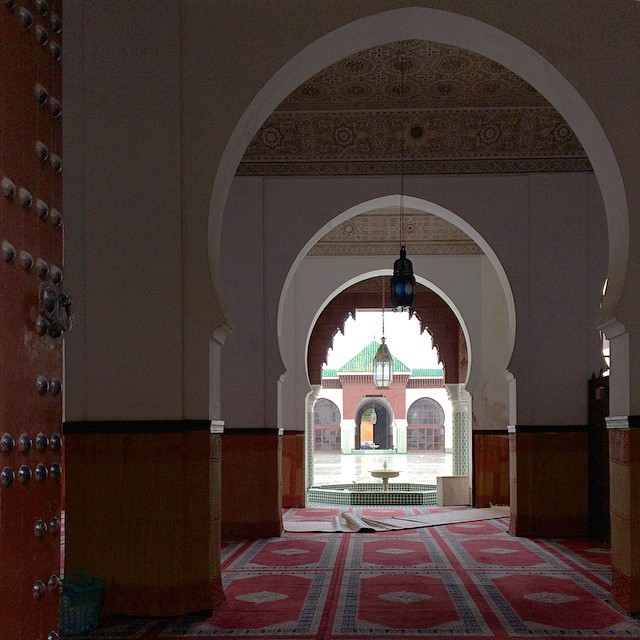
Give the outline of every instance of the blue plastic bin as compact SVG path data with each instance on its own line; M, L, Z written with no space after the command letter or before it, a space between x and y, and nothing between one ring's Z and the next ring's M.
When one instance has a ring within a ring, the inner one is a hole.
M91 576L85 573L73 573L62 580L61 604L61 635L65 636L80 635L96 629L99 623L99 617L102 601L105 581Z

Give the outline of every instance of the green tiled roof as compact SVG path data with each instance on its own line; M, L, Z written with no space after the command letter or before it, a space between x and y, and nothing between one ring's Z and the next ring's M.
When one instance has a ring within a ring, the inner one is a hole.
M337 373L371 373L373 369L373 361L380 344L374 339L370 344L363 349L344 365L338 369ZM411 373L411 370L392 354L393 366L394 373Z
M430 368L422 369L412 369L412 377L420 377L439 378L444 377L444 373L443 369L439 368L435 368L429 369Z
M323 368L322 371L322 378L337 378L337 370L335 369L331 369Z

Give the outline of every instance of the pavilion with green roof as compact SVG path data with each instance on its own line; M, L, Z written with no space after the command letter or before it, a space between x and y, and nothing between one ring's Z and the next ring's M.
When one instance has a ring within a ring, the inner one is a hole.
M372 373L373 369L373 361L381 343L374 339L364 348L338 369L322 368L322 379L333 378L337 378L341 374L365 374ZM394 374L403 374L408 375L413 378L444 378L444 370L441 368L420 368L412 369L407 366L400 360L392 355Z
M337 371L338 374L357 373L371 373L373 370L373 361L380 345L378 341L374 340L364 348L341 367ZM412 370L394 356L392 356L394 374L399 373L410 374Z
M371 448L405 453L409 450L427 449L437 451L445 451L444 415L441 405L448 402L444 382L444 370L440 368L420 368L412 369L392 354L393 370L393 382L388 388L378 388L373 383L373 363L381 343L374 339L339 368L322 368L322 388L327 390L327 398L317 405L314 438L316 450L340 450L345 453ZM375 408L376 420L370 421L369 416ZM334 416L338 416L339 423L335 422Z

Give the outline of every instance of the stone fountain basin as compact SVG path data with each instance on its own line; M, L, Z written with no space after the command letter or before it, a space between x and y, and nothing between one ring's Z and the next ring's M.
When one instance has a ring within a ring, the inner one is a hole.
M378 482L367 483L329 484L312 486L308 491L308 499L310 503L365 506L370 505L428 505L435 506L437 502L437 488L435 484L403 483L394 484L385 492Z
M394 478L399 476L400 471L388 470L372 470L369 474L375 478Z
M398 471L390 470L385 468L380 470L374 470L369 472L372 477L377 478L381 478L383 486L383 492L388 492L389 484L389 478L393 478L397 477L401 473Z

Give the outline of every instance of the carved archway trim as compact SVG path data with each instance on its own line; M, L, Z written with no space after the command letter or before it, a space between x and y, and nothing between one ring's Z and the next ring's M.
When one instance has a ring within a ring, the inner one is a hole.
M387 286L383 288L382 275L359 282L346 289L331 300L322 311L315 324L312 331L307 354L307 361L310 384L321 384L321 369L327 358L327 353L337 332L344 332L344 323L350 315L355 317L357 309L381 309L381 291L384 290L387 297L384 305L389 309L391 305ZM445 383L450 384L464 383L466 379L468 358L466 342L462 328L455 314L445 300L422 284L417 283L417 293L414 311L420 322L421 332L428 331L437 350L445 372Z

